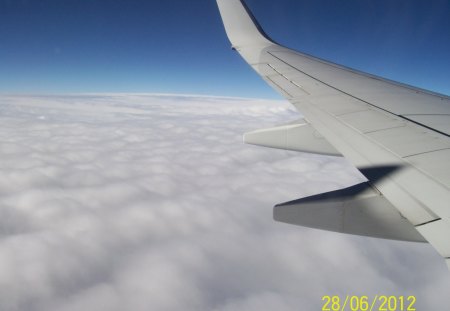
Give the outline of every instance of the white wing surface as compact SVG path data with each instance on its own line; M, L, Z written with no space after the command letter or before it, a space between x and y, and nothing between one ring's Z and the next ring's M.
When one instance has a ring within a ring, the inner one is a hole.
M348 188L277 205L274 209L274 219L284 222L347 233L411 241L429 241L450 266L450 97L445 96L357 71L288 49L272 41L262 30L242 0L217 0L227 35L233 47L260 76L294 105L305 117L305 122L256 131L245 135L244 140L248 143L277 148L332 155L342 155L352 162L367 178L368 182Z

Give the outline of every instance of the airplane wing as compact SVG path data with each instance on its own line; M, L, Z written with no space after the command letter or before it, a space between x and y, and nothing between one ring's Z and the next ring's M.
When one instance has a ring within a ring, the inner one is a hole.
M450 97L413 87L354 70L286 48L274 42L266 35L242 0L217 0L227 35L233 47L258 74L305 116L305 121L251 132L244 135L244 142L276 148L322 154L343 156L355 165L369 180L362 184L281 204L274 207L274 218L279 221L317 228L347 233L392 239L429 242L445 260L450 270Z

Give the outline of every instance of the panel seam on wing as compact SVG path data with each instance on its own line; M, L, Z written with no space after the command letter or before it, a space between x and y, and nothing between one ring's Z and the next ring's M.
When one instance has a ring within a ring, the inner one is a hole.
M268 76L265 76L266 78L267 79L272 83L275 85L282 91L288 95L288 97L293 98L293 96L277 83L272 79Z
M435 219L422 223L415 225L416 228L422 226L438 221L442 219L443 218L438 218L436 219Z
M449 147L445 147L447 148L444 148L433 150L423 152L409 155L403 157L403 158L407 158L419 155L426 154L430 153L437 152L445 150L449 150L450 149Z
M448 137L450 137L450 135L444 132L438 130L429 126L425 125L424 124L409 118L404 115L397 115L400 117L406 120L423 127L438 133Z
M450 137L450 135L430 127L416 121L412 120L408 118L403 115L400 115L378 106L366 101L366 100L362 99L344 91L321 80L303 71L292 65L275 55L269 51L267 51L268 54L282 62L288 66L292 68L318 82L322 83L322 84L335 90L350 97L365 103L373 107L397 117L411 122L428 129L448 137Z

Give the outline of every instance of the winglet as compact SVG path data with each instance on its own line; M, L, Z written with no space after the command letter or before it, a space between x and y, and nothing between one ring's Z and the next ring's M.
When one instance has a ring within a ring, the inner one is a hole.
M240 47L250 45L270 45L276 43L268 37L262 29L246 5L242 0L217 0L218 7L224 24L227 35L233 47L237 49Z

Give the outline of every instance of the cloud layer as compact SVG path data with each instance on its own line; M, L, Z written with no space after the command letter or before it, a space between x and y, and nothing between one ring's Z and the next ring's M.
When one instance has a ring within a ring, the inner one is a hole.
M437 310L449 305L450 277L443 261L430 246L350 236L276 223L272 219L272 208L274 204L360 182L363 178L343 159L261 148L242 144L242 133L296 119L299 115L286 102L211 97L132 94L100 94L64 96L1 96L0 102L0 310L300 310L320 310L323 295L417 295L417 309Z

